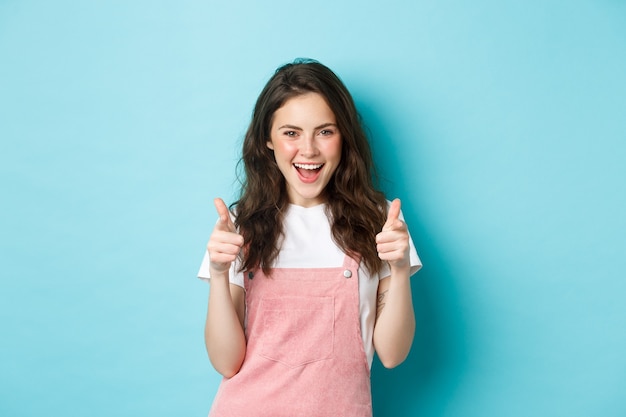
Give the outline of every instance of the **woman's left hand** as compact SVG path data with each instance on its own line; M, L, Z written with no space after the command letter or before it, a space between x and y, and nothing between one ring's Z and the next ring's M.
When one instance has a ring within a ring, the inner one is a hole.
M394 199L389 208L387 220L383 227L381 232L377 234L376 239L378 254L381 260L387 261L392 269L410 268L409 251L409 236L406 223L399 219L401 207L401 201L398 199Z

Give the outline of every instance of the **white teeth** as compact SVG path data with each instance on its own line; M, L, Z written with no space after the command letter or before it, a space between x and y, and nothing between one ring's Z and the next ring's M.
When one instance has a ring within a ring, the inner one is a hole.
M295 163L294 166L298 168L310 170L315 170L320 168L324 165L322 164L307 164Z

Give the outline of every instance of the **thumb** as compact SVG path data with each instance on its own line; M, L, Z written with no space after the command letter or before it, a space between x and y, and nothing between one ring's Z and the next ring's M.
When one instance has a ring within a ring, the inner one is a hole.
M224 230L233 232L235 231L235 227L231 219L229 211L224 201L220 198L214 198L214 204L218 213L219 217L218 225Z
M384 226L383 225L383 230L389 230L393 225L395 221L399 219L399 216L401 208L401 200L397 198L392 201L392 202L389 208L388 213L387 220Z

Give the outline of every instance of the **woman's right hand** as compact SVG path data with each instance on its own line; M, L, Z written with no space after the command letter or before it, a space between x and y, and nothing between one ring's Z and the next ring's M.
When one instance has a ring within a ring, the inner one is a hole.
M232 263L236 259L240 252L244 242L243 236L237 233L236 228L230 216L229 210L224 202L221 198L215 198L214 203L218 213L219 219L211 235L207 247L209 254L211 272L222 274L228 272Z
M246 340L243 326L245 311L245 297L243 288L229 282L229 270L233 261L237 259L244 242L243 236L238 234L227 207L221 198L216 198L214 201L219 217L209 240L207 247L209 253L211 281L205 328L205 342L210 360L217 371L227 378L231 378L238 372L245 357L246 349Z

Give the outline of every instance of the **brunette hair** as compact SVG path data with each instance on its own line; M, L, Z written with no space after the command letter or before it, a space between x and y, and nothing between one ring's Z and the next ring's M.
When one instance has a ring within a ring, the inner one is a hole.
M386 201L384 195L374 187L375 169L369 144L351 95L340 79L328 68L317 61L299 59L291 63L279 67L263 89L255 105L251 122L244 139L241 161L245 175L242 179L242 187L239 200L232 205L236 207L236 225L244 238L244 247L241 271L261 268L265 274L270 274L270 269L280 250L280 240L283 234L282 223L285 210L289 202L285 180L275 161L273 151L267 147L274 113L291 98L311 92L317 93L324 97L329 107L333 111L342 140L342 150L340 163L325 189L326 211L331 223L332 236L337 245L347 254L360 257L371 273L379 273L382 263L376 251L375 236L381 230L386 218Z

